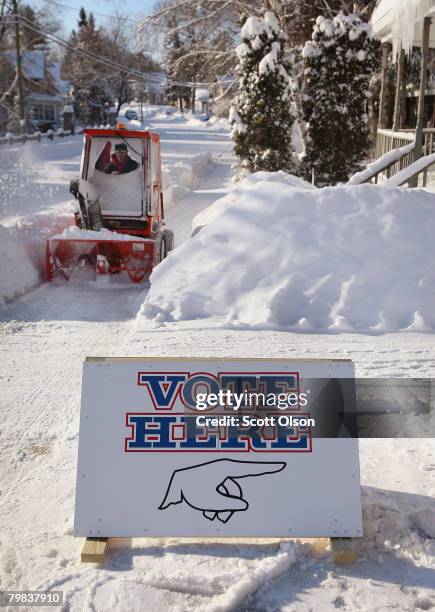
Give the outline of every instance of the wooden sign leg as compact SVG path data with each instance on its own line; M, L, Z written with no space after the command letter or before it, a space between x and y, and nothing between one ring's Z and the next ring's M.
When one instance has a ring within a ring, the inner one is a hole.
M339 564L343 564L352 563L356 561L358 557L356 548L355 544L352 540L352 538L342 537L343 538L338 537L336 538L332 537L330 540L330 546L333 557L333 562Z
M81 557L81 562L94 563L103 563L104 561L108 543L108 537L87 537L82 550Z

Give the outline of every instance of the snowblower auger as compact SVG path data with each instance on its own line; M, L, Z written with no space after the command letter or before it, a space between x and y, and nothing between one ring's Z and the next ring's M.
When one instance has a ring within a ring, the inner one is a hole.
M85 129L84 134L84 145L79 179L71 182L70 190L79 205L75 214L75 226L66 228L63 233L46 240L46 280L51 281L57 275L69 280L76 270L84 268L92 270L98 275L126 274L132 282L139 283L148 277L154 266L164 259L173 247L173 232L165 228L163 202L159 135L146 131L127 130L119 124L115 129Z
M155 240L134 240L124 241L54 238L48 240L46 258L47 265L46 270L47 279L51 281L58 271L68 281L76 268L92 268L96 273L101 275L114 274L125 271L133 283L138 283L142 281L156 263Z

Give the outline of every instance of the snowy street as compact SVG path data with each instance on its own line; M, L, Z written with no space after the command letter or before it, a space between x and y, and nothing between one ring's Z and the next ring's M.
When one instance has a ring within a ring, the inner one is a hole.
M117 541L102 568L79 563L83 539L72 537L82 362L88 356L130 356L344 357L354 359L357 376L385 376L432 377L435 370L435 345L432 333L303 333L225 329L204 320L173 322L164 327L139 331L135 318L149 287L105 288L94 284L44 283L1 308L0 348L2 389L0 419L0 581L2 588L63 590L68 597L64 610L198 611L328 610L428 610L435 607L435 440L361 440L360 450L366 531L357 565L340 568L332 564L325 542L239 541L221 543L148 540ZM68 182L78 174L82 139L78 136L42 143L0 147L0 194L3 205L0 222L34 248L32 259L39 268L43 257L43 239L67 224L72 210ZM167 225L174 230L176 247L190 238L192 218L231 189L232 146L227 130L192 119L186 120L151 109L145 122L160 134L167 196Z

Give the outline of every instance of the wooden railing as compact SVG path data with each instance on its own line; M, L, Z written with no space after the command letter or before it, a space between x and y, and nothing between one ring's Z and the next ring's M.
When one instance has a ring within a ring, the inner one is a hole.
M423 156L418 159L382 184L386 186L400 186L407 185L410 187L417 187L419 175L422 174L423 178L422 182L424 187L426 186L428 169L435 165L435 153L431 153L431 154Z
M375 159L380 158L391 151L401 148L415 141L415 131L395 131L384 129L378 129L375 150ZM387 179L412 163L414 159L414 154L412 150L409 154L402 157L396 162L390 165L386 170L385 175Z
M375 150L375 160L389 152L400 147L407 145L415 139L415 129L402 129L398 131L394 131L386 129L378 129ZM422 156L428 156L435 152L435 128L425 128L423 131L423 141ZM386 173L387 179L412 164L414 160L414 153L410 153L389 167ZM423 186L426 186L427 180L427 169L423 173Z
M371 163L369 163L365 169L351 176L347 184L352 185L358 185L368 183L373 183L378 184L381 176L385 181L385 177L389 177L391 174L391 168L398 164L402 169L404 166L404 159L414 155L414 150L415 144L413 140L412 142L400 148L389 151Z

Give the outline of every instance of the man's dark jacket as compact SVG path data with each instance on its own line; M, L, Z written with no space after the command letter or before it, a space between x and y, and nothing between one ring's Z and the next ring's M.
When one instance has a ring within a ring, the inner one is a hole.
M115 171L119 172L121 174L128 173L137 169L138 167L138 163L130 157L127 157L126 162L122 164L118 159L114 153L111 158L111 162L106 167L104 171L105 173L110 174Z

